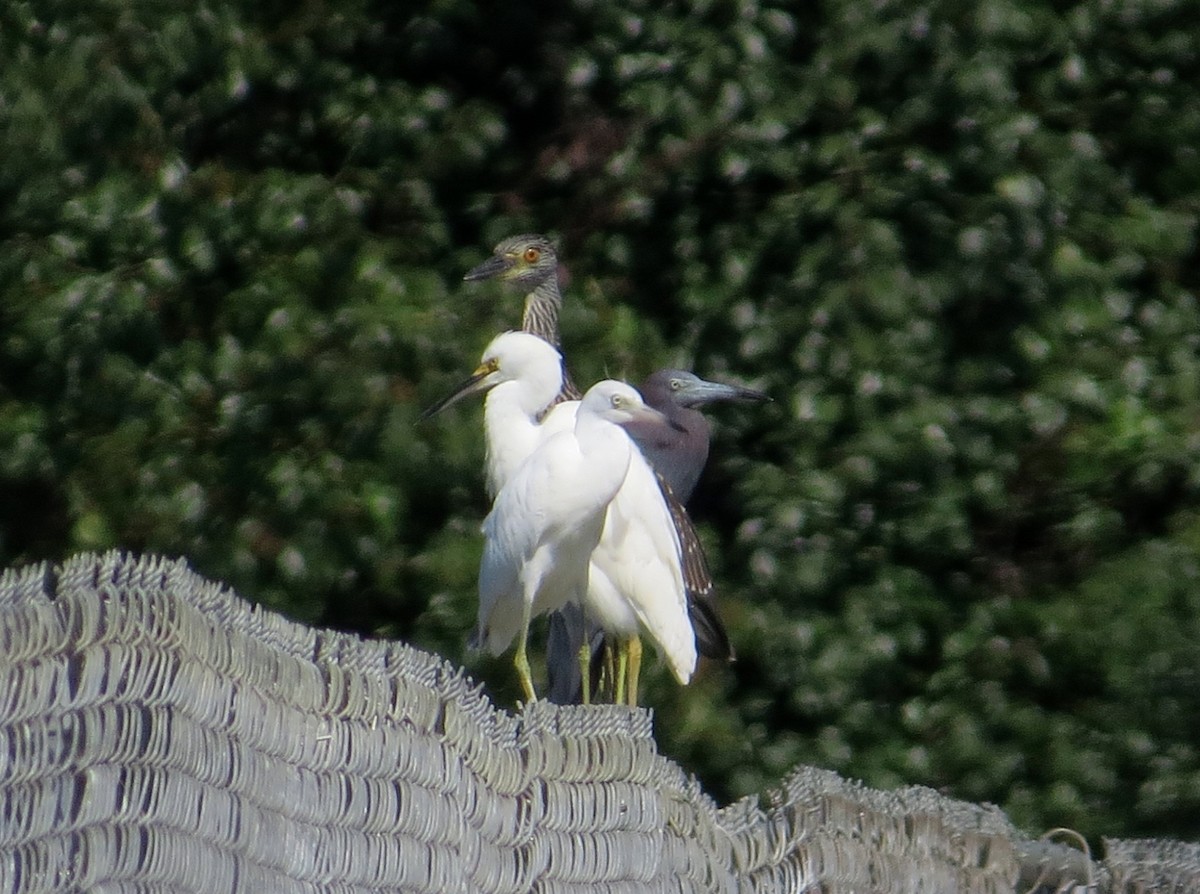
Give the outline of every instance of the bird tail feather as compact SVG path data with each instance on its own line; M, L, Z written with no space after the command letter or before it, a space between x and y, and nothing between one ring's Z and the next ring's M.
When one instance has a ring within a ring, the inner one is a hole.
M712 659L724 661L734 661L736 657L727 632L713 604L708 599L692 598L688 604L688 610L695 634L697 651L702 655Z

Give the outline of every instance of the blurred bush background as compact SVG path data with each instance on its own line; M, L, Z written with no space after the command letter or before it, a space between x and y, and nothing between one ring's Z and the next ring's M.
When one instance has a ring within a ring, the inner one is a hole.
M467 665L504 704L516 697L509 663L466 655L484 501L480 410L467 404L423 425L416 414L471 369L491 336L518 323L520 299L460 279L501 237L528 230L553 234L564 258L565 344L577 380L641 376L670 362L768 390L773 405L715 409L720 432L694 504L740 659L680 692L656 665L647 683L661 745L721 800L761 791L802 761L887 787L914 782L1001 806L1031 833L1060 824L1098 835L1200 836L1200 323L1196 231L1200 202L1200 22L1189 3L1132 0L943 2L843 0L809 4L512 1L489 11L475 2L199 0L185 8L139 0L10 2L0 13L0 558L5 566L114 546L186 556L198 570L297 620L409 641Z

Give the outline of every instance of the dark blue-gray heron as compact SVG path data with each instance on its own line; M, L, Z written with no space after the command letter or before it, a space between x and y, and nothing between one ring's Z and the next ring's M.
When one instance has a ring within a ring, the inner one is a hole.
M464 276L465 281L499 280L513 290L525 295L522 330L540 337L556 347L561 345L559 322L562 299L558 277L558 257L553 245L544 235L524 234L507 238L496 245L491 256ZM688 595L688 608L695 627L696 645L701 655L727 661L733 654L728 636L712 602L713 583L698 536L682 503L672 492L669 484L660 475L659 483L678 537L683 579ZM578 398L579 392L564 369L564 384L559 400Z
M664 369L651 374L638 388L647 403L664 414L664 422L638 422L625 427L639 446L643 455L667 482L678 499L685 503L690 499L708 459L712 427L706 416L695 408L716 402L733 401L770 401L767 395L749 388L704 380L690 372L676 369Z

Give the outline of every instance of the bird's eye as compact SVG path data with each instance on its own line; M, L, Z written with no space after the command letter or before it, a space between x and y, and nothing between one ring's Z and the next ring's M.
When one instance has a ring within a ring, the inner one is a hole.
M624 397L619 394L613 394L611 398L611 403L612 407L616 408L620 408L624 403Z
M677 391L681 389L683 385L682 381L676 378L670 380L670 385L671 389Z
M527 263L534 263L540 258L540 251L536 248L530 247L525 250L523 257Z

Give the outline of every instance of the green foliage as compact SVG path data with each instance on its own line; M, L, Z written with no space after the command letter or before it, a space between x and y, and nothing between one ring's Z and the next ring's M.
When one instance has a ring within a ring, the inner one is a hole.
M658 667L646 681L662 745L724 799L761 790L802 760L886 786L917 782L1002 806L1031 831L1064 824L1089 834L1200 836L1197 553L1200 546L1200 311L1196 298L1200 115L1196 19L1183 3L861 3L766 6L755 2L511 4L494 16L463 0L424 5L353 2L280 6L225 0L176 11L154 3L9 4L0 15L0 508L0 559L7 564L114 546L184 555L201 571L302 620L402 638L468 664L505 700L515 696L508 665L465 655L484 501L478 410L463 406L422 425L416 413L468 372L489 337L518 321L519 299L459 281L498 238L528 229L557 233L565 263L564 339L576 380L641 375L670 362L752 382L776 397L769 407L721 408L712 462L695 504L740 659L680 692Z

